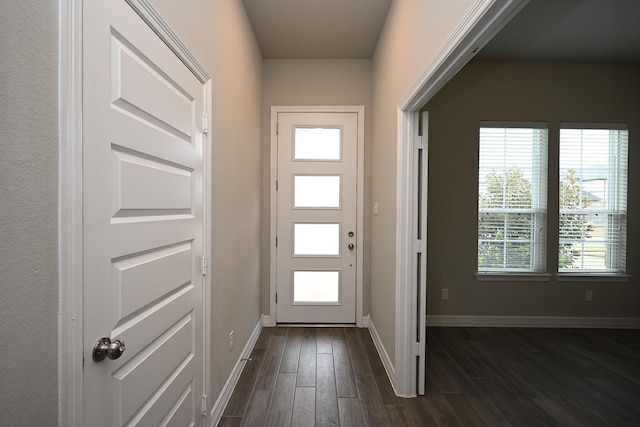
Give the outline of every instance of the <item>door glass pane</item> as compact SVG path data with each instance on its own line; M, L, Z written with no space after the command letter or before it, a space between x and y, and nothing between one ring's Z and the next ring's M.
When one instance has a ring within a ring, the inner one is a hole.
M293 297L294 303L299 303L310 302L317 303L321 302L334 303L339 303L339 283L340 275L338 271L294 271L293 282L294 282L293 291Z
M294 207L298 208L303 207L334 208L340 207L340 176L305 176L294 176Z
M295 129L294 160L341 160L341 128L304 128L300 127Z
M307 224L296 223L294 226L294 255L339 255L339 245L340 225L335 223Z

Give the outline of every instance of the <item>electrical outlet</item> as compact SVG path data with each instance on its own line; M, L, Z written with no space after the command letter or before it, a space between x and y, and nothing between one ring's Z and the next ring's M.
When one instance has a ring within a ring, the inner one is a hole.
M593 300L593 291L591 290L586 290L586 301L590 302L591 301Z
M448 289L444 288L446 289L441 289L441 299L444 300L448 300L449 296L449 292Z
M233 339L234 331L232 330L229 334L229 351L230 353L233 349Z

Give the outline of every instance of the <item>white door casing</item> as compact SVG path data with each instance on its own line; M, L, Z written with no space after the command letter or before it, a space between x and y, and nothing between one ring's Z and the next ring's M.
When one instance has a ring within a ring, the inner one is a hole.
M204 237L205 185L205 138L201 126L208 109L208 88L128 4L122 1L85 2L83 10L83 249L83 403L84 425L202 425L201 399L205 395L204 350L204 277L202 273L202 261L206 246ZM93 344L101 337L124 341L126 349L119 359L96 362L92 359Z
M417 319L412 319L412 324L417 324L415 342L419 343L416 358L417 368L417 395L425 395L427 375L426 364L426 300L427 256L426 246L427 242L427 222L428 202L427 198L428 170L428 131L429 127L428 112L422 112L419 119L421 125L417 127L421 130L414 140L414 163L413 208L413 236L415 243L413 278L412 288L416 290L415 305L414 312Z
M287 323L299 322L308 323L355 323L355 303L356 253L355 243L356 217L357 114L352 113L279 113L278 118L278 183L277 292L278 299L277 321ZM312 200L320 197L323 191L316 189L314 183L334 189L328 200ZM304 153L308 145L325 147L326 153ZM323 133L321 139L305 143L303 135L308 133L314 134ZM312 292L304 292L304 288L312 288Z
M414 166L415 162L413 144L418 124L418 113L425 104L507 23L527 4L530 0L507 0L500 2L489 0L477 0L439 51L437 56L424 67L413 84L401 99L397 111L397 125L398 129L397 146L398 166L397 170L396 243L395 360L395 375L387 368L395 390L399 396L410 397L415 396L418 389L416 382L418 367L415 361L415 351L416 345L414 332L418 326L418 320L413 308L417 293L416 282L414 278L416 265L413 261L414 246L413 235L414 220L413 213L415 208L413 200Z
M272 133L272 239L271 269L272 316L280 323L355 323L360 327L362 322L362 224L361 218L362 200L361 168L363 107L273 107L272 112L273 125L277 131ZM321 156L303 154L305 135L319 131L331 133L337 139L336 150L326 159ZM339 189L330 200L312 200L317 193L312 189L321 182ZM328 295L305 294L301 287L305 282L311 287L330 284Z

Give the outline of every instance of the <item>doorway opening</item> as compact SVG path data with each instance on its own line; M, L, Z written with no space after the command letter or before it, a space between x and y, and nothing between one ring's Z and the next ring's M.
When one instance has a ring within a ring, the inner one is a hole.
M397 185L398 191L396 213L397 228L396 241L396 365L393 377L396 392L402 396L411 397L423 392L426 372L425 357L420 357L421 346L427 343L419 341L427 325L426 304L426 270L419 270L426 260L426 250L419 263L417 254L422 253L422 245L416 243L419 221L416 221L415 213L418 206L415 198L417 193L416 186L427 173L427 164L418 165L419 157L427 154L428 150L421 154L415 149L420 132L420 110L493 36L527 4L528 0L508 0L504 2L480 2L472 9L462 25L446 43L441 50L437 59L428 65L421 73L419 78L401 100L398 110L398 166ZM420 213L426 218L426 208ZM423 202L427 203L425 192Z

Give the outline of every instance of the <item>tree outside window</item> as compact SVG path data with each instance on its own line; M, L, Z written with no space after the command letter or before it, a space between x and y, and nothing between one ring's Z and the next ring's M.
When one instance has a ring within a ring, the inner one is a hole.
M525 268L530 265L532 253L534 219L532 214L495 212L503 206L532 206L532 183L524 177L523 171L517 168L511 168L504 174L499 174L494 170L486 176L486 192L480 195L479 206L482 213L479 219L479 237L478 254L479 264L486 268L495 269L506 267ZM579 251L573 247L580 239L588 238L593 228L584 215L572 214L562 214L559 219L562 232L559 248L559 268L566 268L571 266L579 255ZM560 180L559 193L560 205L568 209L589 207L593 201L582 190L582 189L573 169ZM505 259L505 254L509 254L509 259Z

